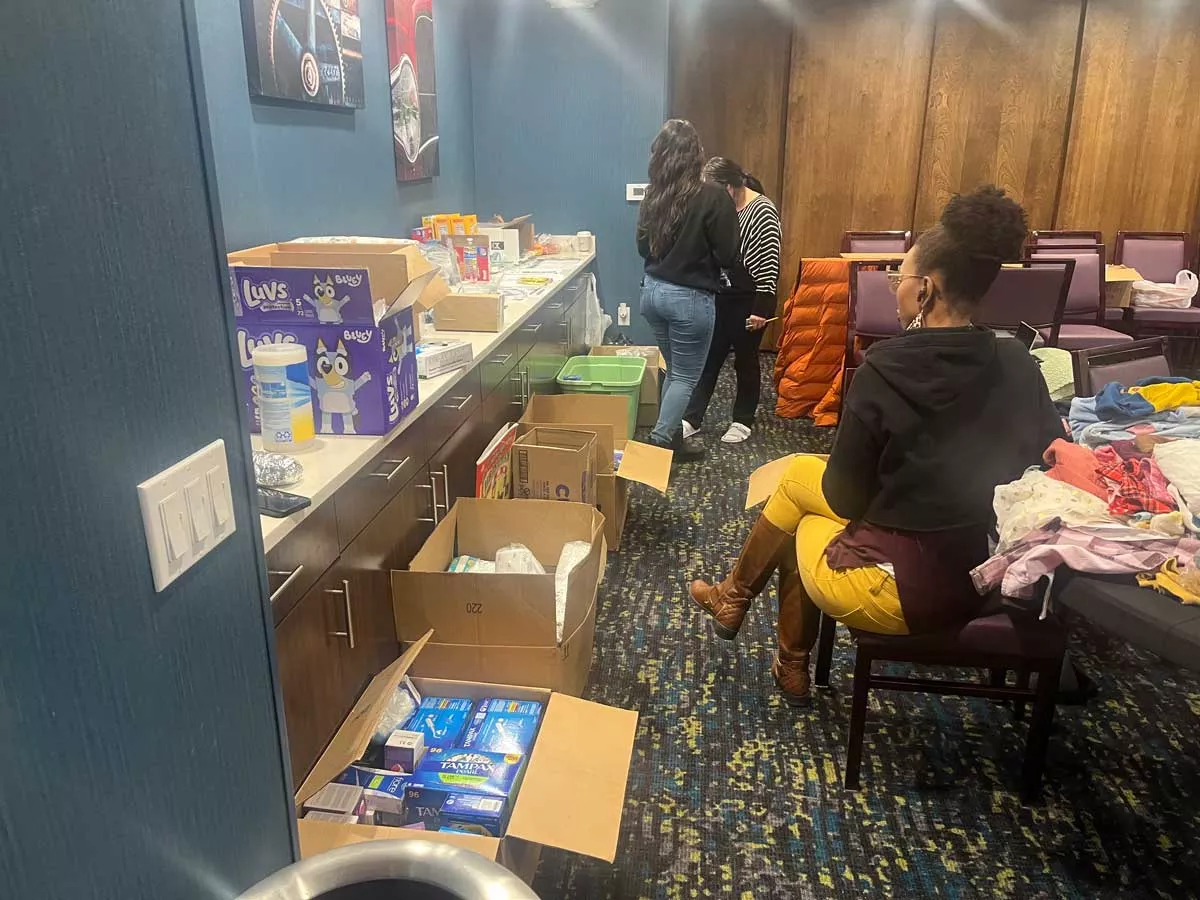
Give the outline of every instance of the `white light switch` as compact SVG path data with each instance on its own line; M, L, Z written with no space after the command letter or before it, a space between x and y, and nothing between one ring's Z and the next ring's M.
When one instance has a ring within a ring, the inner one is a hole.
M629 183L626 187L626 200L630 202L641 202L644 198L647 189L650 185L642 183Z
M156 590L161 591L236 530L224 443L219 440L137 486L153 576Z

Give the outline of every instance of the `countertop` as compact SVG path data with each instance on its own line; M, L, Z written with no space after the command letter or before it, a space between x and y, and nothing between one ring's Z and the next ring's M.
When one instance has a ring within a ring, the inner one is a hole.
M419 403L415 410L386 436L318 436L310 447L292 454L304 467L304 477L299 483L282 489L310 498L313 506L283 519L260 516L265 553L271 551L318 507L327 501L366 464L452 390L470 369L459 369L436 378L418 380ZM586 254L566 254L532 259L498 272L490 287L507 292L515 287L515 279L524 275L541 275L553 278L552 283L536 291L525 288L528 293L522 299L510 298L505 303L505 328L499 333L453 332L441 336L472 342L475 361L484 358L514 333L535 312L589 266L595 259L595 252ZM252 445L255 450L263 449L260 435L252 435Z

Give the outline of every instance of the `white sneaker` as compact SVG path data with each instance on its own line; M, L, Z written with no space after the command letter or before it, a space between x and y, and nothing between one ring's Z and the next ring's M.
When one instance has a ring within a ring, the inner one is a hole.
M751 429L742 423L734 422L729 427L726 433L722 436L721 441L727 444L734 444L746 441L751 435Z
M698 433L701 429L694 426L686 420L682 420L682 438L687 439Z

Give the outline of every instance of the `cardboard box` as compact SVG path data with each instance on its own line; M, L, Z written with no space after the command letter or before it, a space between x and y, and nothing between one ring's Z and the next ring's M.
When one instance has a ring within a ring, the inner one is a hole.
M425 694L468 697L478 700L496 696L545 703L545 713L503 838L302 820L298 824L301 852L305 858L343 846L373 840L423 840L459 846L501 863L527 881L532 880L543 845L612 862L615 858L638 714L581 700L545 689L456 681L414 678ZM396 685L424 653L432 633L424 635L369 685L295 796L298 808L362 755ZM497 501L520 505L523 501Z
M498 262L509 264L520 262L521 258L532 249L535 237L535 227L530 215L525 215L508 221L498 216L493 222L479 224L477 228L478 234L486 236L490 245L490 257L493 265Z
M662 382L666 374L666 365L661 353L657 347L604 345L592 348L590 355L597 356L639 356L647 360L647 365L643 379L639 401L637 426L652 428L657 422L659 413Z
M440 295L446 284L413 244L397 243L303 243L267 245L229 254L229 271L237 321L236 336L239 361L243 371L242 393L253 431L261 429L252 356L255 346L266 343L301 343L307 348L316 429L320 434L387 434L418 405L413 305Z
M442 297L432 306L432 315L435 328L441 332L448 331L498 333L504 330L504 299L499 293L484 291L450 292Z
M597 594L605 560L604 517L591 505L535 500L486 500L461 498L437 527L405 571L392 571L393 602L398 639L404 643L415 641L432 629L436 635L413 670L417 674L432 677L458 676L540 686L578 697L586 685L593 649ZM451 573L445 571L455 555L494 559L498 550L512 543L524 543L547 570L547 575ZM584 541L592 545L589 555L569 576L562 644L558 642L554 570L565 542Z
M824 454L790 454L759 467L749 476L745 509L749 510L767 501L775 491L793 461L802 456L811 455L823 460L827 460L828 456Z
M517 439L513 448L514 496L519 499L568 501L595 505L596 437L593 432L547 427L537 427L526 432Z
M1106 268L1106 308L1110 309L1121 308L1128 308L1131 304L1133 283L1144 279L1135 268L1122 265L1108 264Z
M596 503L605 518L605 537L610 548L619 549L627 514L629 482L638 482L665 494L668 487L673 456L671 451L628 440L628 402L624 397L594 394L566 394L562 395L533 395L519 423L519 431L524 434L539 426L563 426L596 433ZM622 450L623 458L620 467L614 471L614 450Z

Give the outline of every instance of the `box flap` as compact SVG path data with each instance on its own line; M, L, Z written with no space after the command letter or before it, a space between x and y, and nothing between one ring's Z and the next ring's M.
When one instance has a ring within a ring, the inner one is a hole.
M514 542L523 543L547 569L556 566L564 543L577 540L591 541L595 534L595 508L589 505L548 500L492 500L460 498L455 505L458 510L457 553L495 560L496 551Z
M509 220L504 219L501 215L496 215L491 223L485 223L503 227L514 227L527 223L531 218L532 214L525 214Z
M670 450L634 441L629 441L624 444L622 459L616 475L623 480L637 482L653 488L663 494L667 493L674 453Z
M381 317L381 321L394 315L420 301L424 304L424 296L433 281L439 274L438 270L432 268L413 279L394 300L389 303L385 311Z
M811 455L821 459L828 459L828 455L820 454L792 454L766 464L753 472L749 477L745 509L750 509L768 500L775 490L793 461L800 456Z
M1137 270L1129 266L1114 264L1106 265L1106 282L1131 282L1144 280Z
M434 833L420 830L361 825L347 825L317 820L302 819L297 822L298 828L301 857L306 859L334 849L355 844L379 840L414 840L433 841L470 850L494 862L499 852L500 838L444 832Z
M638 716L636 712L609 707L556 693L550 698L506 835L613 862L616 851Z
M361 757L366 750L375 728L391 696L415 659L432 635L432 630L418 640L400 657L377 675L369 684L294 797L298 805L310 798Z

